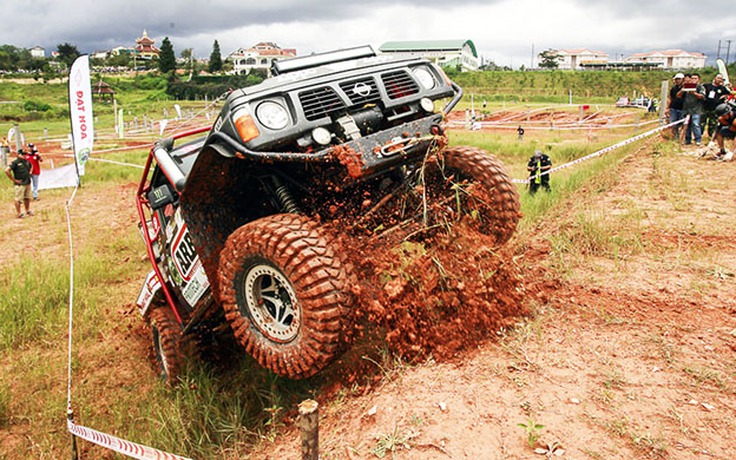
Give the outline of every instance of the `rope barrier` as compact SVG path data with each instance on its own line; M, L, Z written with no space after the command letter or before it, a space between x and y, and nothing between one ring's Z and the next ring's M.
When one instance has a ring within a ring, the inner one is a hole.
M90 157L88 160L109 163L118 165L134 167L142 169L144 169L144 166L135 164L120 162L112 160L97 158Z
M72 436L72 460L78 460L78 455L76 439L78 437L102 447L139 460L191 460L191 459L162 451L146 446L125 440L93 429L78 425L74 421L74 412L72 406L72 360L73 340L72 336L73 328L74 282L74 258L70 208L74 200L79 186L77 184L65 206L70 259L69 273L69 307L68 330L67 401L67 429Z
M551 130L555 131L570 130L612 129L639 127L659 123L659 120L654 119L647 121L634 123L620 124L611 124L594 122L590 120L584 120L581 122L552 122L546 121L524 122L524 130ZM482 128L504 129L517 130L519 123L509 123L501 121L477 121L474 123ZM454 120L447 124L452 127L462 127L473 123L471 122Z
M512 183L518 183L527 184L540 177L572 166L602 155L611 151L622 147L626 145L642 139L679 124L685 123L687 119L683 119L678 121L664 125L652 130L643 133L592 153L588 155L551 169L525 179L512 179Z

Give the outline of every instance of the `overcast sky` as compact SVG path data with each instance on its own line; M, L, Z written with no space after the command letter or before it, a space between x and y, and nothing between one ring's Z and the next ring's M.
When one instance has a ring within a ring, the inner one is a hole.
M520 67L538 63L538 54L547 49L585 48L607 52L612 60L637 52L678 48L707 54L709 65L715 60L721 40L721 58L726 58L727 40L731 40L729 62L736 61L736 8L731 0L668 0L358 0L0 0L3 21L0 30L0 43L26 48L41 46L49 53L62 43L74 44L82 54L121 46L132 47L145 29L158 46L168 36L178 57L183 49L192 48L197 58L208 58L215 40L219 42L222 57L241 47L249 47L260 41L274 42L282 48L295 48L299 55L367 44L377 47L388 41L407 40L469 39L475 43L479 56L503 66Z

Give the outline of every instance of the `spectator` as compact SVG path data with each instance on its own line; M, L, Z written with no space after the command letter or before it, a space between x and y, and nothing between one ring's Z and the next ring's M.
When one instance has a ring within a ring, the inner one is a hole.
M6 174L15 185L14 190L15 205L18 218L23 218L24 214L21 211L21 201L24 205L26 215L31 216L33 215L30 209L30 201L31 197L30 184L30 177L31 165L26 159L24 150L20 148L17 152L17 156L5 170Z
M31 166L31 178L32 192L33 200L38 200L38 188L40 172L40 164L43 160L39 153L37 147L32 143L27 144L28 150L26 155L26 159L30 162Z
M678 95L683 85L684 74L678 72L673 78L673 86L669 93L667 111L669 115L670 124L676 122L683 118L683 98ZM673 134L675 138L679 138L680 124L673 126Z
M550 157L542 152L541 150L536 150L535 152L528 162L527 169L530 173L529 186L530 192L532 195L536 193L540 186L548 192L550 191L550 187L549 183L550 179L550 175L548 171L551 169L552 163Z
M730 93L729 89L724 84L724 79L721 74L717 74L711 83L703 85L705 90L705 98L703 104L704 113L701 122L701 128L704 134L706 130L710 140L712 143L718 124L718 116L715 114L715 110L718 105L725 102Z
M652 113L656 112L657 108L657 103L655 99L653 98L649 98L648 100L647 111L651 113Z
M3 137L1 142L0 140L0 160L4 169L7 165L7 156L9 152L9 142L7 138L8 137Z
M722 103L716 107L715 112L719 124L719 128L715 136L715 141L720 150L716 155L716 158L720 160L728 159L733 156L733 152L728 152L725 148L725 139L729 139L733 140L736 136L736 114L730 104Z
M685 144L690 145L694 139L696 145L700 146L702 142L701 119L703 111L703 102L705 98L705 89L700 83L700 76L696 73L685 75L685 81L682 89L677 93L683 97L683 114L685 117L690 116L686 129L685 138Z
M522 141L523 140L524 132L525 132L521 125L519 125L519 126L517 129L518 137L518 141Z

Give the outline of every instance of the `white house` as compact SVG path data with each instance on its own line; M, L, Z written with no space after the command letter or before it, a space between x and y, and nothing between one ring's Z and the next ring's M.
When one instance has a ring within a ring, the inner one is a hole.
M474 43L470 40L464 39L459 39L455 40L434 40L412 41L395 41L387 42L379 47L379 52L386 54L403 54L423 57L443 67L449 67L460 66L461 71L471 71L478 70L480 62Z
M102 50L98 50L92 53L91 52L90 58L95 59L99 59L103 60L107 58L109 55L109 51Z
M296 49L283 49L274 43L270 42L261 42L247 49L240 48L229 55L226 59L233 63L233 73L242 75L246 75L254 68L265 69L270 76L271 63L275 60L282 59L287 59L296 56Z
M36 46L30 49L30 53L33 58L45 58L45 50L42 46Z
M582 69L583 64L604 64L608 61L609 55L602 51L594 51L584 48L577 49L567 49L555 50L559 57L558 60L558 69L577 70Z
M701 68L705 67L706 57L703 53L691 52L675 49L674 50L654 51L643 53L635 53L625 59L626 62L637 62L655 64L665 69L676 69Z

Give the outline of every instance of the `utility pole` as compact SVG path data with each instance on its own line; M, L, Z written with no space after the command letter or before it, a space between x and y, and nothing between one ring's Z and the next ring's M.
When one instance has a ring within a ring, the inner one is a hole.
M531 52L531 61L530 70L534 69L534 43L532 43Z
M728 66L729 62L730 48L731 40L729 39L730 40L726 40L727 46L726 52L726 56L725 65Z
M721 41L719 38L718 42L717 55L717 59L721 58L720 57L721 45Z

